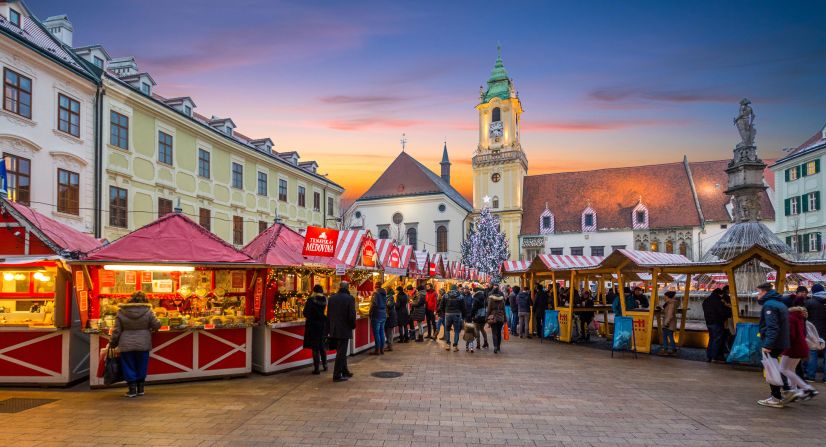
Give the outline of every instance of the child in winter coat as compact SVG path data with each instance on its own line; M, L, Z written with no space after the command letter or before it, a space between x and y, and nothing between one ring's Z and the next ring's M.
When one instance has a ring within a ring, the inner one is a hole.
M464 333L463 338L466 343L466 352L474 353L474 349L473 344L479 335L475 324L472 321L464 323Z

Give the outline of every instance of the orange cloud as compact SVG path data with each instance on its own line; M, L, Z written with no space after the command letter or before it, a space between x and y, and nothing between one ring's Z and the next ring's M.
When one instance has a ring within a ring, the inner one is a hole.
M336 119L324 122L325 126L332 129L348 131L362 130L368 128L387 128L396 129L413 127L425 124L425 121L404 119L394 119L374 117L368 118L360 118L344 120Z

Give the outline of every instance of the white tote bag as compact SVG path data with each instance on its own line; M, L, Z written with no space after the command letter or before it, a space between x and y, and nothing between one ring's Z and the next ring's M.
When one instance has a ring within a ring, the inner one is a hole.
M762 363L764 367L764 373L766 378L766 382L771 385L779 386L783 386L782 374L781 376L778 360L772 357L768 353L764 352L763 353Z
M807 320L806 325L806 338L808 346L810 350L823 350L826 343L819 335L817 330L813 323Z

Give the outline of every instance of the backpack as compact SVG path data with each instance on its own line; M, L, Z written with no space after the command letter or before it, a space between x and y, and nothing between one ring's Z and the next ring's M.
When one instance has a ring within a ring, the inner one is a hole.
M826 342L820 337L816 328L814 324L807 320L806 325L806 339L808 346L810 350L823 350L826 346Z

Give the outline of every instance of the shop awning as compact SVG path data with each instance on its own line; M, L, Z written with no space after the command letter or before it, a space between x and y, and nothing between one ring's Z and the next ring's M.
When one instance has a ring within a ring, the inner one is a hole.
M434 268L433 274L436 276L440 276L444 277L446 276L443 262L444 262L442 255L438 253L432 255L430 263Z
M687 265L692 263L692 261L683 255L667 253L620 249L619 252L623 254L634 263L639 266L654 266L677 265Z
M508 275L509 274L517 274L526 272L530 266L530 261L524 260L522 261L505 261L502 263L501 270L502 274Z
M181 213L171 213L130 233L106 246L89 253L85 260L92 261L138 263L222 264L256 264L255 260L205 229Z
M429 255L426 250L418 251L418 250L413 252L413 262L414 266L413 270L417 273L426 275L428 273L429 265Z
M45 216L34 210L18 203L2 199L3 211L8 213L12 218L25 228L33 232L35 236L42 240L56 254L66 254L73 253L77 255L89 252L101 246L101 242L90 235L79 231L74 228ZM28 253L24 253L21 248L20 255L37 254L46 254L33 249L30 242ZM19 240L21 246L27 238L23 235Z
M596 268L602 262L604 258L599 256L560 255L555 255L541 254L534 259L529 268L538 271L551 271L570 270Z
M400 267L405 268L409 265L414 251L412 245L399 245L400 253Z
M392 249L395 244L393 240L389 239L377 239L376 244L377 260L382 266L386 265L388 256L390 255Z
M243 252L260 263L275 267L310 267L335 268L337 263L334 257L326 257L304 256L303 252L304 237L284 224L276 223L260 234L242 249Z
M339 232L336 249L335 258L337 258L340 264L344 264L350 267L354 266L358 260L360 248L363 240L367 236L367 231L362 229L363 230L344 230Z

